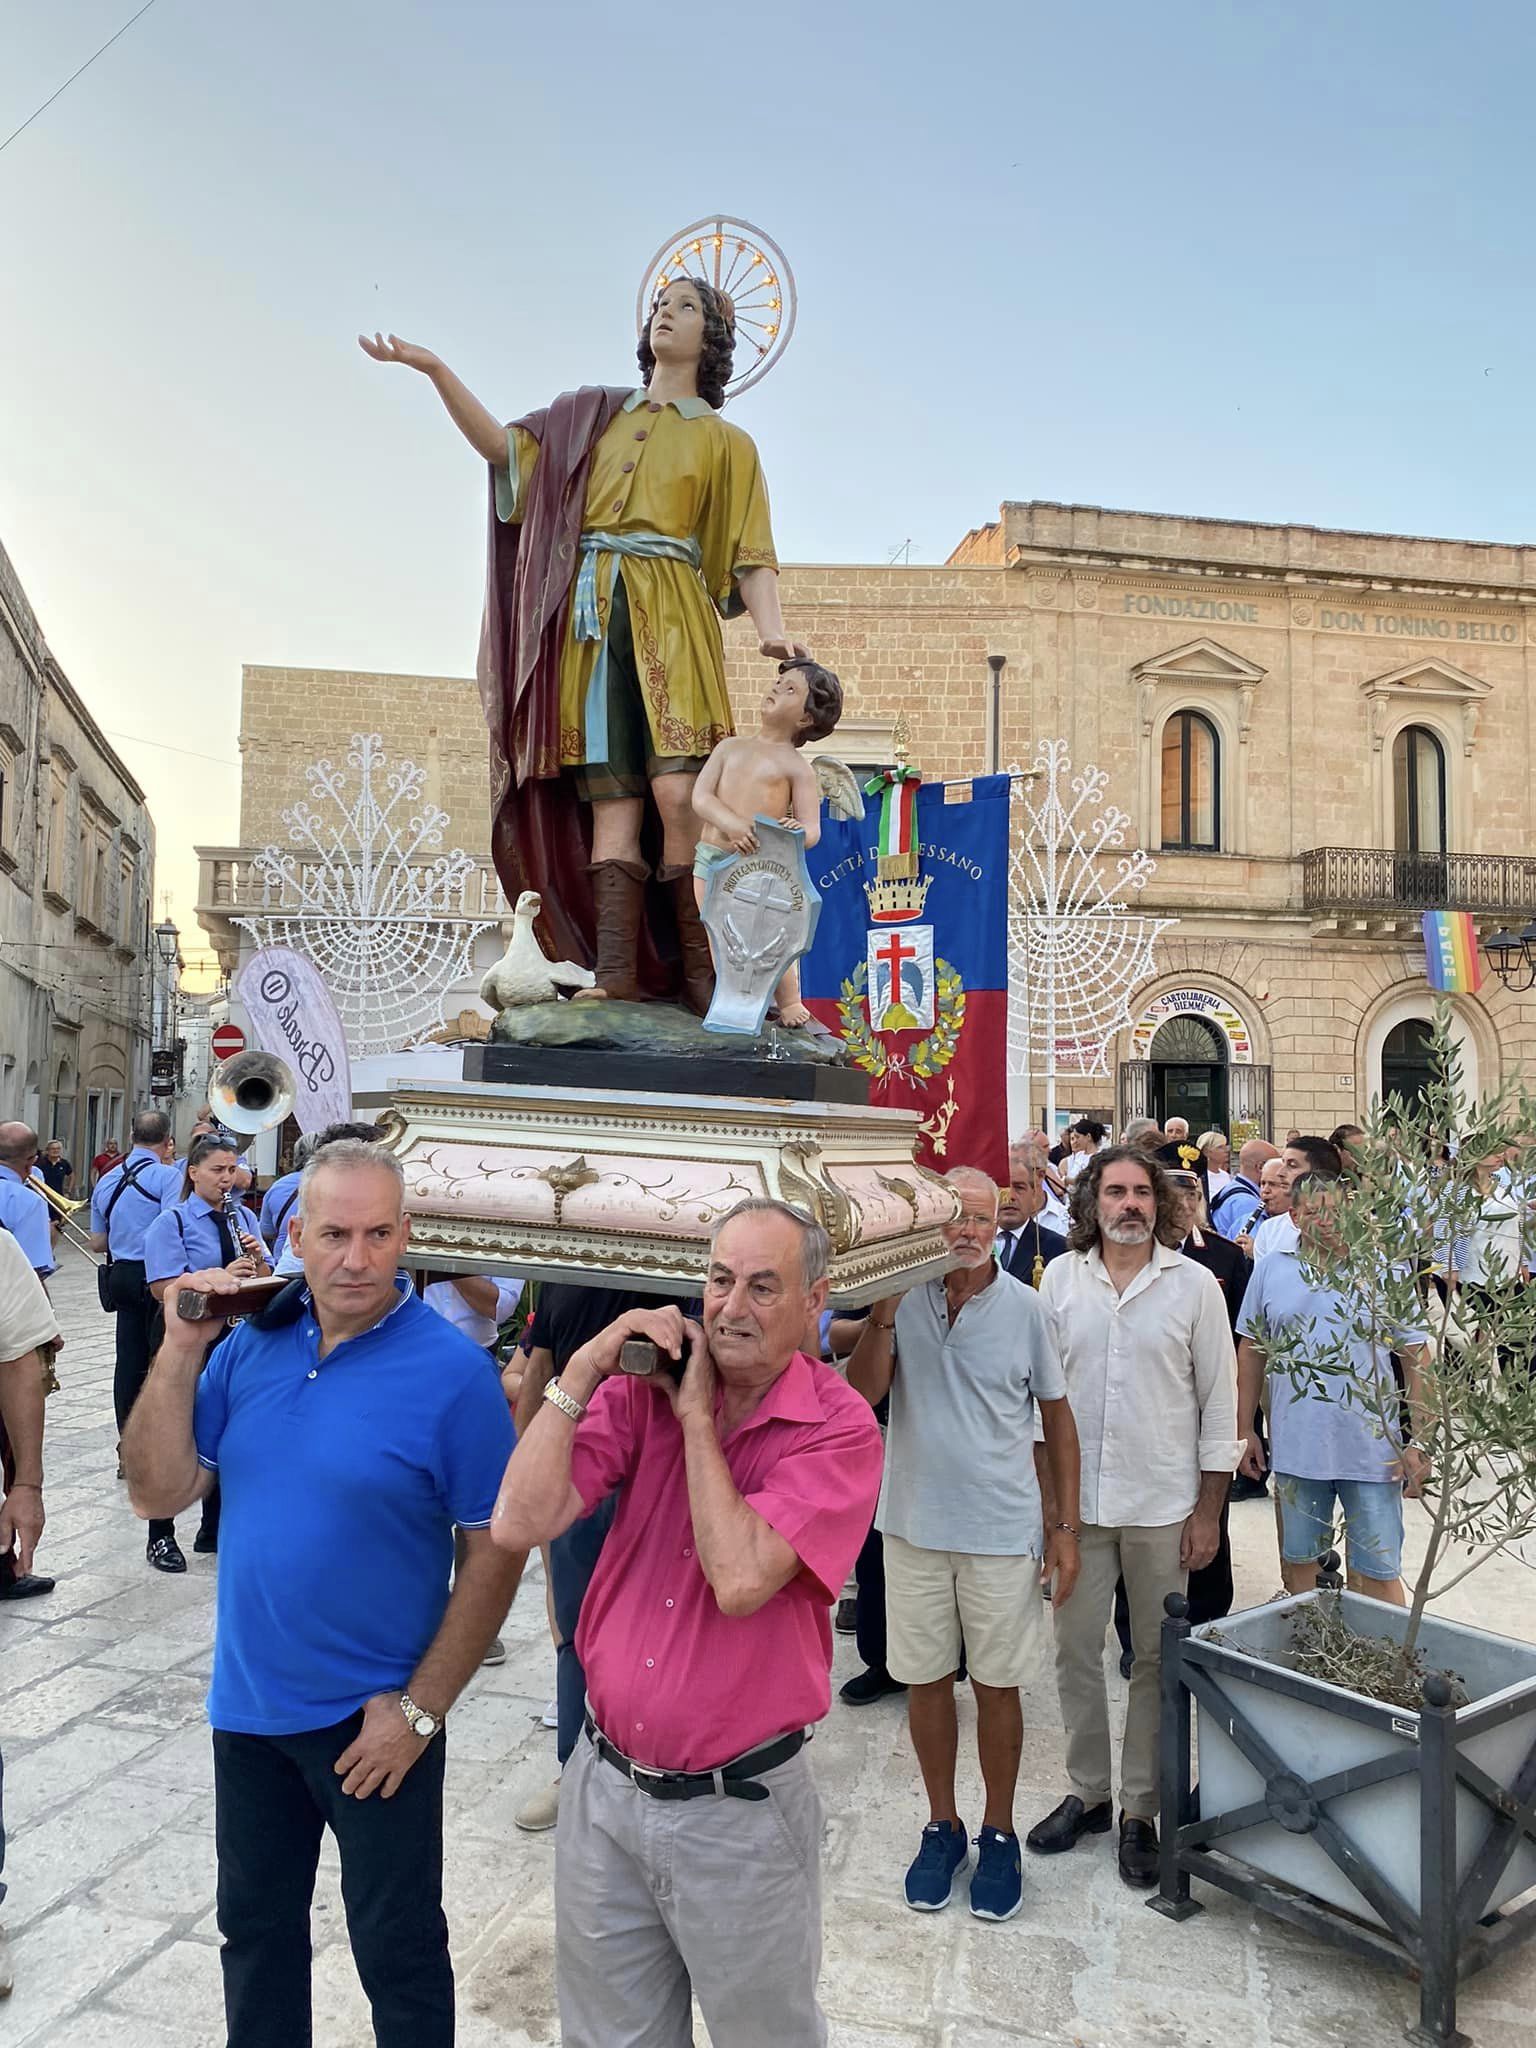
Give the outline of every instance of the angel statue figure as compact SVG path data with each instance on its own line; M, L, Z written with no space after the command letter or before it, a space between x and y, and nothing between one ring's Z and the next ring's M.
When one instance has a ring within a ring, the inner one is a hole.
M490 551L478 679L491 736L493 861L509 901L531 890L542 900L541 935L552 958L592 964L596 980L584 995L627 1000L680 997L701 1016L713 991L709 944L694 901L695 780L714 747L733 733L718 615L750 614L765 658L803 660L806 650L788 639L781 614L767 491L753 440L720 416L736 343L731 299L707 282L684 276L657 293L638 346L641 388L582 387L505 427L433 352L392 335L358 338L372 359L416 369L432 382L454 424L491 466Z

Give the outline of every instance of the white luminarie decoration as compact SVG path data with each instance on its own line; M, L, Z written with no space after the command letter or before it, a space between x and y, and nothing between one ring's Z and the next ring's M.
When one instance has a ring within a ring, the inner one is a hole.
M336 1002L353 1055L396 1051L420 1039L442 1021L443 996L466 975L475 938L491 921L464 917L466 885L478 870L476 859L458 849L433 857L449 815L429 803L413 810L424 789L425 772L409 760L389 769L380 735L353 734L346 762L358 775L356 795L349 797L345 775L324 758L305 770L311 796L281 813L296 851L267 847L253 862L264 911L235 921L261 946L288 945L314 962Z
M1008 1072L1018 1078L1043 1069L1047 1131L1055 1135L1057 1074L1101 1077L1109 1074L1108 1046L1115 1032L1129 1023L1128 993L1151 973L1154 941L1176 920L1135 916L1119 898L1144 887L1157 865L1144 850L1123 855L1114 863L1117 879L1107 879L1100 856L1124 844L1130 817L1116 806L1103 804L1109 776L1095 766L1073 775L1065 740L1041 741L1032 777L1041 793L1030 796L1031 781L1014 770L1024 818L1011 855L1008 953L1010 985L1015 994L1009 1009Z

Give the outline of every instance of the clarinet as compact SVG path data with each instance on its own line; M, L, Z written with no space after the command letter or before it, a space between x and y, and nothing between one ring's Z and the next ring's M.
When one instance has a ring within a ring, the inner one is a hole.
M223 1214L238 1256L243 1254L241 1219L241 1204L236 1190L232 1186L225 1190L222 1200Z
M241 1281L235 1294L211 1294L185 1289L177 1295L177 1313L182 1320L192 1321L237 1319L258 1313L290 1285L287 1279L272 1274ZM232 1187L223 1194L222 1211L236 1245L241 1251L241 1206L236 1191Z

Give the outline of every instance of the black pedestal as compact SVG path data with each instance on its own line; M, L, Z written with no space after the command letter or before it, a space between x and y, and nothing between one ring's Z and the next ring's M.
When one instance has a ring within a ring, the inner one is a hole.
M715 1096L863 1105L868 1103L868 1077L864 1070L796 1060L733 1056L709 1051L645 1051L633 1048L604 1050L577 1046L528 1046L489 1042L464 1048L464 1079L469 1082L515 1086L566 1087L604 1090L627 1096L642 1093Z

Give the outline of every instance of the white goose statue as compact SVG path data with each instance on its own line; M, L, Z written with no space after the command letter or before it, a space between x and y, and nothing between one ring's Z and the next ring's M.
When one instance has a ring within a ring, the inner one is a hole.
M594 986L593 971L568 962L551 962L542 952L533 927L542 907L538 892L522 891L515 904L511 937L505 954L486 973L480 986L480 998L494 1010L553 1002L563 993Z

